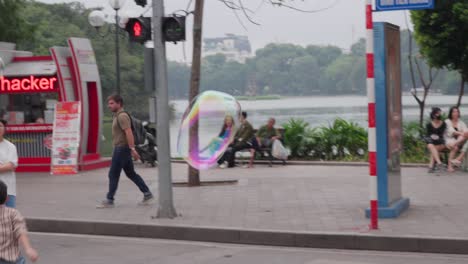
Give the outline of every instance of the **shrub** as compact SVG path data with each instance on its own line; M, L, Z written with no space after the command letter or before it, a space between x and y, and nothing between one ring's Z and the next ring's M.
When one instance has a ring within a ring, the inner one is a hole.
M350 122L340 118L337 118L334 122L327 127L321 127L322 133L322 141L325 143L324 150L327 159L334 159L334 156L342 160L346 156L361 156L367 151L367 131L356 123Z
M424 129L419 126L418 122L407 122L403 124L403 137L402 141L403 148L401 156L401 162L428 162L428 156L426 150L426 145L423 141L422 138L424 134Z
M306 158L332 160L343 160L350 161L367 160L368 152L367 130L356 123L339 118L329 125L313 128L309 128L309 124L301 119L296 119L292 118L283 126L285 130L284 138L285 144L291 151L291 157L296 158ZM419 126L417 122L409 122L403 124L403 133L402 142L403 148L401 158L401 162L427 162L426 144L421 140L424 132Z
M305 134L309 124L302 119L296 119L292 118L285 124L283 124L284 132L284 142L286 146L290 149L292 157L298 157L303 155L303 146Z

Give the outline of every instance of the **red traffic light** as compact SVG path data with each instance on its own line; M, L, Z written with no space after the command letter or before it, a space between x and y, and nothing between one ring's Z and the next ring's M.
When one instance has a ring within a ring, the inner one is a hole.
M126 26L126 30L129 34L130 41L135 42L143 43L146 41L151 40L151 18L147 17L139 17L137 18L130 18L127 23Z
M133 26L133 35L136 37L141 37L142 31L142 27L140 22L138 21L136 21Z

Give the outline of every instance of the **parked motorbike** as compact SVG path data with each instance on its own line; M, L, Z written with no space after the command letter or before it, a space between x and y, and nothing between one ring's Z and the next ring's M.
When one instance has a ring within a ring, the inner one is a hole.
M142 163L147 163L149 164L153 167L155 167L157 163L157 155L156 134L156 130L150 126L149 122L145 121L143 123L143 128L144 126L146 132L145 141L144 143L136 146L135 147L136 150L140 156L140 159Z

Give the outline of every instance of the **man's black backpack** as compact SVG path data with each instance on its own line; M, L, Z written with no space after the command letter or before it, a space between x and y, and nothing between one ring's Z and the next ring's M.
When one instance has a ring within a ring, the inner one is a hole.
M134 117L129 113L125 111L123 111L118 114L125 113L129 116L135 145L139 145L144 144L146 136L146 131L142 123L142 121ZM120 127L120 125L117 120L117 124L118 123Z

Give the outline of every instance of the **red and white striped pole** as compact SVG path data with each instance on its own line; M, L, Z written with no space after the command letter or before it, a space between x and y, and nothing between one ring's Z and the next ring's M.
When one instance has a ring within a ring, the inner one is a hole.
M366 0L366 49L367 71L367 84L368 106L368 142L370 181L370 222L369 229L378 229L378 204L377 202L378 198L377 193L376 148L375 109L375 91L374 68L374 47L372 9L372 0Z

